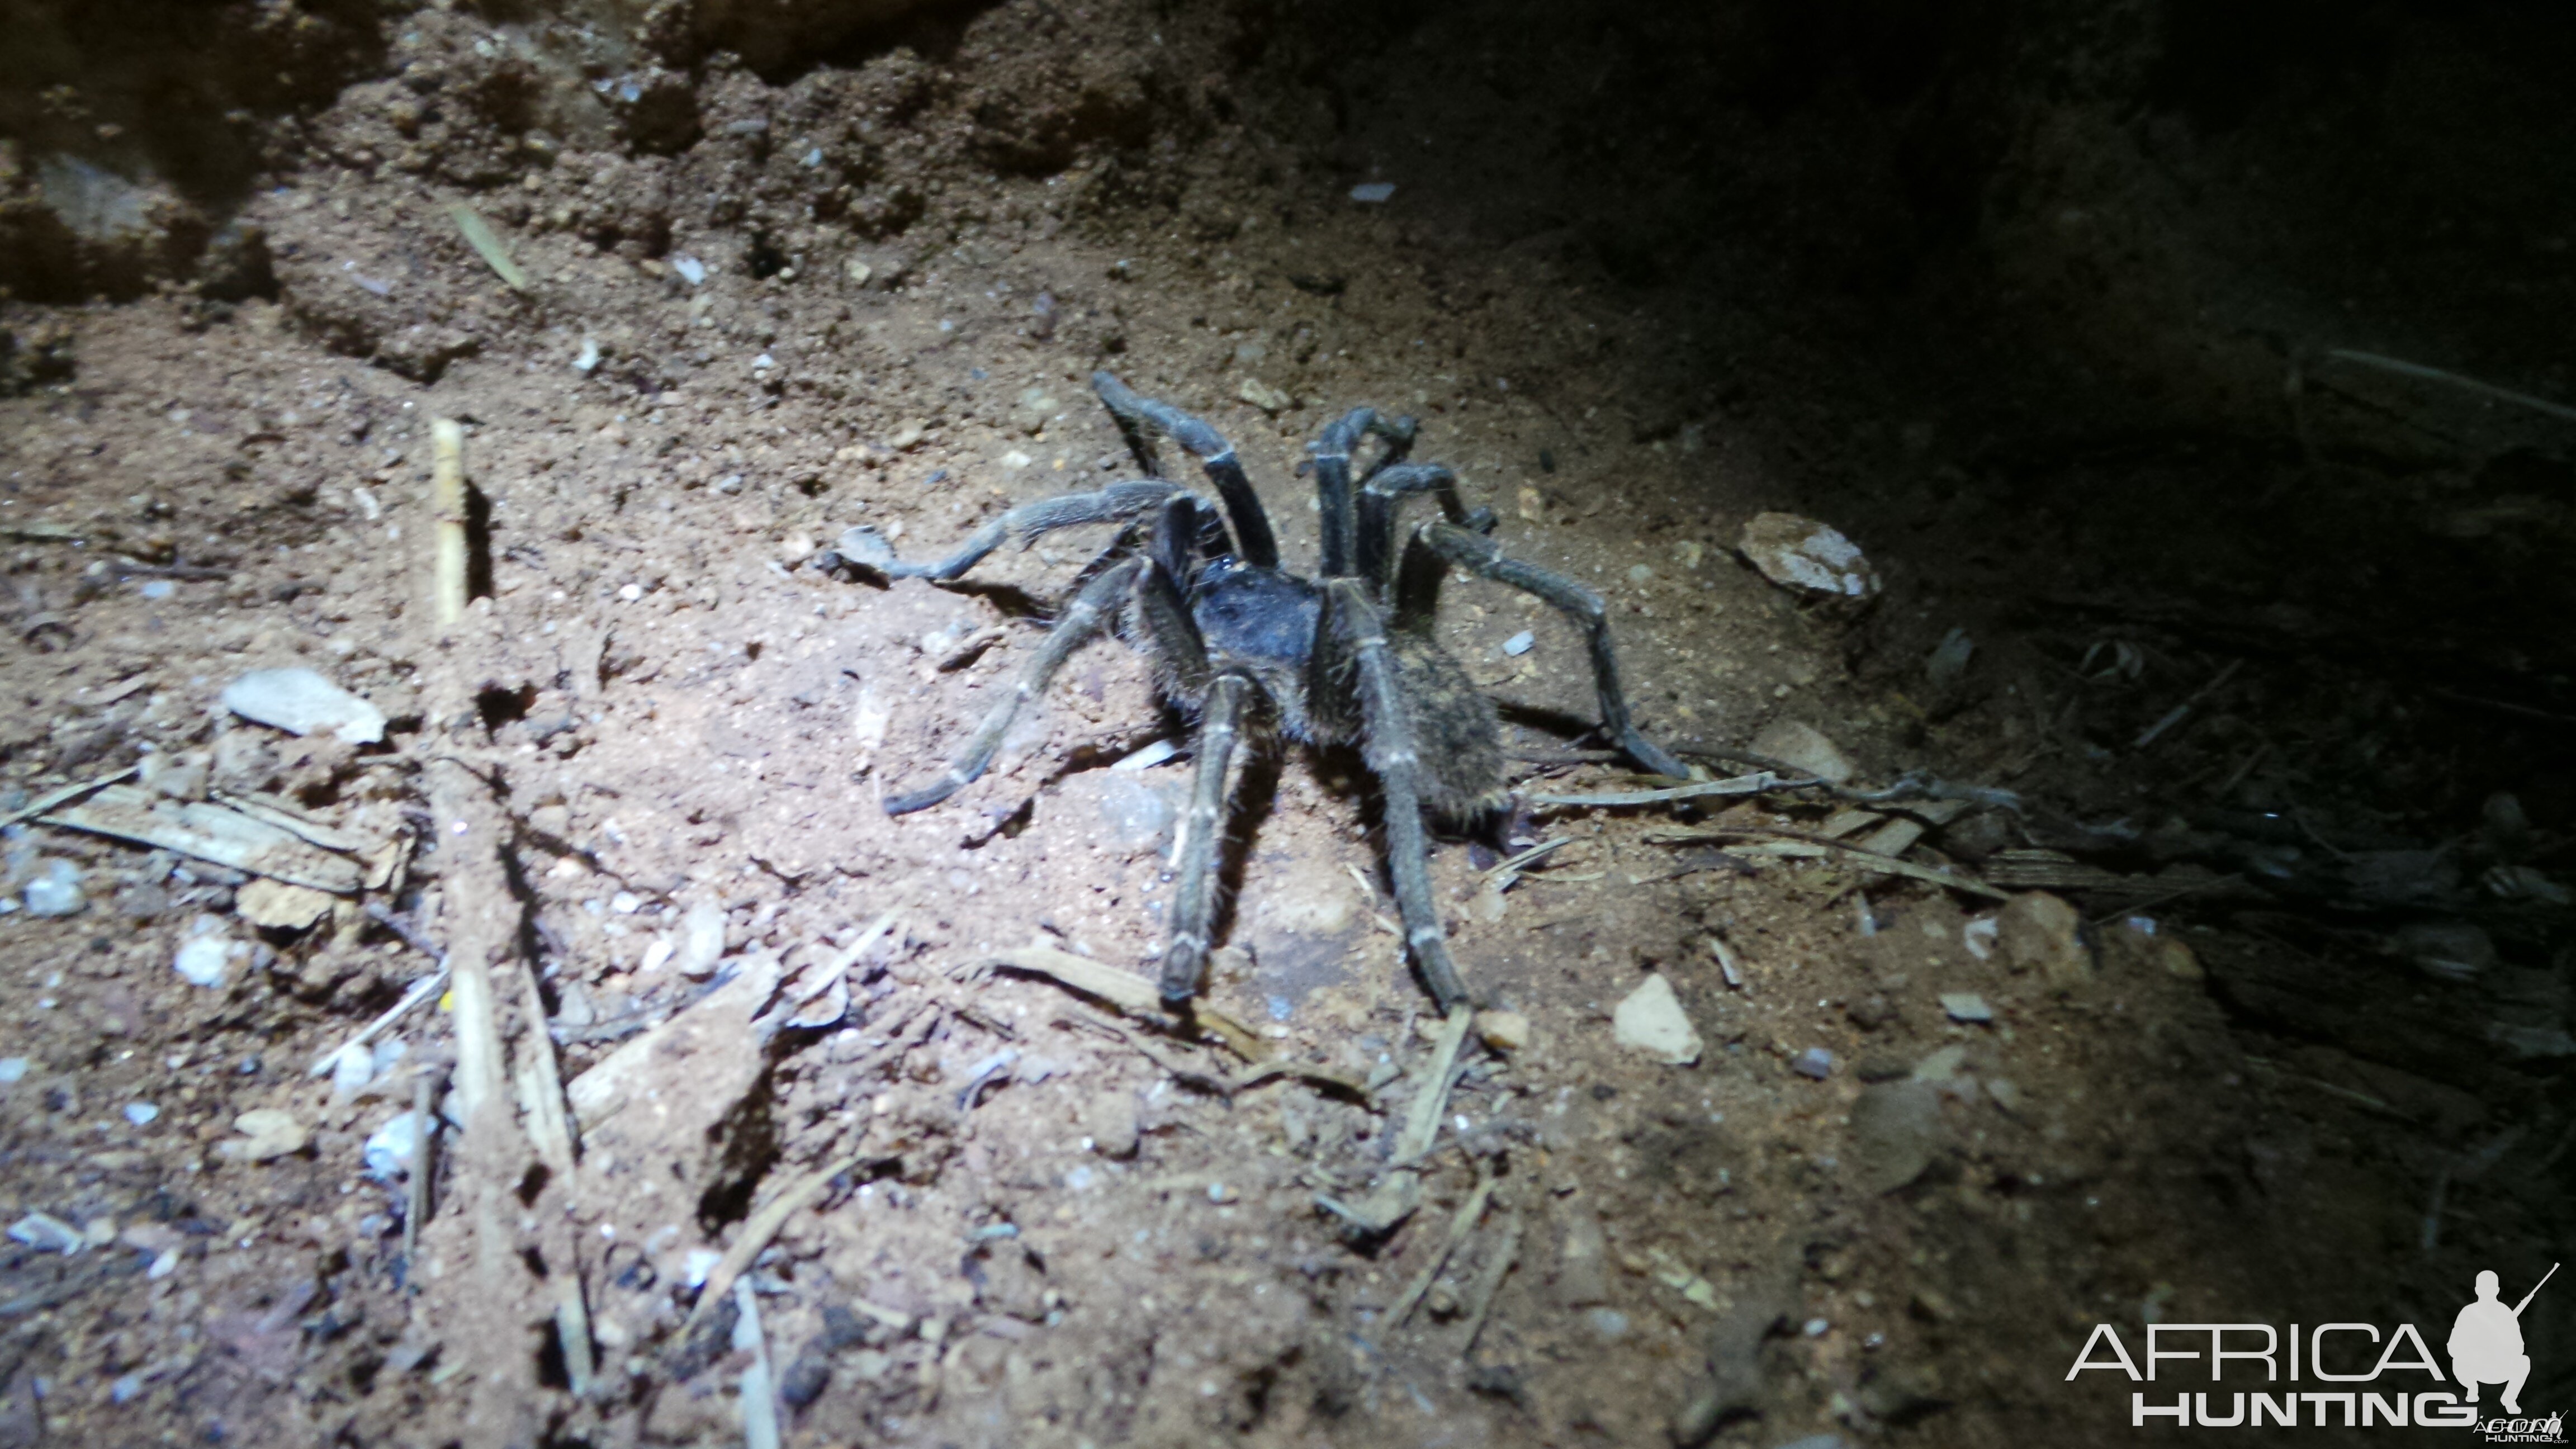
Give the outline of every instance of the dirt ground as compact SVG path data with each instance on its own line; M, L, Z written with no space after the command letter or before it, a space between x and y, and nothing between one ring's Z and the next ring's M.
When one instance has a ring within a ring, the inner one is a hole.
M61 12L0 113L0 524L15 598L0 716L0 1216L0 1443L728 1443L774 1397L786 1444L2009 1444L2133 1438L2126 1379L2067 1371L2100 1323L2444 1324L2486 1267L2518 1298L2567 1241L2571 819L2567 417L2328 350L2417 358L2547 400L2576 392L2545 330L2576 200L2532 193L2452 101L2563 129L2513 67L2562 41L2391 11L2359 50L2257 32L2218 66L2198 10L2095 7L2098 33L1850 13L1842 31L1760 7L1539 16L1507 4L1359 11L1016 0L980 8L820 7L792 23L726 7L249 7L214 22L192 90ZM960 584L886 580L833 549L855 524L929 559L1016 504L1136 475L1088 379L1100 367L1209 421L1236 445L1297 570L1316 563L1304 445L1351 405L1410 414L1509 550L1602 594L1642 728L1720 778L1792 747L1849 783L1615 806L1541 800L1656 788L1602 748L1583 636L1533 598L1457 577L1438 637L1502 708L1526 864L1443 837L1433 887L1481 1021L1445 1082L1438 1011L1404 958L1373 787L1356 752L1275 748L1237 779L1210 1036L998 958L1035 946L1150 976L1161 955L1190 735L1127 640L1085 646L975 784L900 819L882 801L934 777L1028 663L1100 531L1002 549ZM1819 518L1862 547L1884 588L1858 608L1775 584L1739 547L1765 512ZM245 673L302 667L373 704L381 740L287 734L224 703ZM463 424L473 602L454 624L432 607L434 419ZM2486 199L2420 248L2304 224L2385 185L2426 215L2456 164ZM174 843L186 808L283 823L321 895ZM2325 156L2308 123L2369 111L2388 135L2445 117L2410 172ZM2553 1284L2524 1318L2544 1412L2575 1388L2576 1292ZM1619 1042L1621 1003L1666 982L1699 1039L1685 1064ZM475 966L353 1056L337 1050L458 950ZM422 1184L379 1134L432 1099L448 1119ZM504 1094L472 1102L471 1013L499 1021ZM1415 1105L1446 1087L1427 1154L1397 1160ZM158 842L86 830L122 799ZM514 286L467 239L463 206L523 275ZM568 1109L578 1161L533 1144Z

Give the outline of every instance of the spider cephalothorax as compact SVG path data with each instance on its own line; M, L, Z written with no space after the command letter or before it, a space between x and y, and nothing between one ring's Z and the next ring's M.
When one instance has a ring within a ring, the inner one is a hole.
M1165 436L1199 459L1223 506L1159 476L1023 505L986 524L952 556L935 564L904 564L871 529L852 529L838 544L842 557L892 576L955 580L1014 534L1025 547L1052 530L1083 524L1120 524L1118 537L1088 569L1013 692L985 718L949 772L928 787L885 799L890 815L930 808L978 777L991 761L1019 707L1041 694L1072 650L1123 617L1154 656L1162 694L1198 724L1193 794L1172 850L1178 884L1159 987L1174 1004L1194 995L1208 949L1229 768L1251 729L1317 745L1356 744L1382 795L1388 867L1413 958L1444 1010L1465 1000L1430 888L1423 815L1470 824L1505 804L1503 757L1495 708L1433 636L1440 586L1453 567L1529 592L1566 613L1587 631L1605 735L1638 766L1678 778L1685 768L1635 730L1626 707L1601 599L1572 580L1506 556L1491 539L1492 511L1466 509L1450 469L1405 462L1415 425L1358 408L1331 425L1310 449L1323 531L1316 579L1282 570L1274 534L1231 446L1203 421L1135 393L1104 371L1092 381L1147 474L1157 472L1153 437ZM1445 516L1415 527L1397 552L1398 515L1407 498L1431 493ZM1352 453L1371 435L1384 445L1355 481Z

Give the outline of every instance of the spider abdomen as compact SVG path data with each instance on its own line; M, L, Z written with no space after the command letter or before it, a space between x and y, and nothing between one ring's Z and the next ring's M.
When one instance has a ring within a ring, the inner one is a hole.
M1390 632L1389 644L1407 684L1406 703L1416 747L1421 757L1421 798L1426 811L1439 818L1465 827L1502 808L1506 801L1505 772L1498 717L1491 699L1475 685L1457 660L1427 635L1400 630Z

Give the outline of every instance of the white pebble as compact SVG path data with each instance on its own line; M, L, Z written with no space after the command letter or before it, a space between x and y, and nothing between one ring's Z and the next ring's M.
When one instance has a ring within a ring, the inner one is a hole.
M218 935L200 935L186 942L178 951L174 963L176 972L192 984L206 988L216 988L224 985L229 957L229 943Z
M610 909L618 914L631 915L637 912L643 903L640 898L631 893L621 891L611 898Z
M1989 959L1993 953L1999 936L1999 923L1996 917L1990 916L1968 921L1962 929L1963 944L1972 956L1979 960Z
M673 256L670 260L671 268L692 286L703 284L708 269L701 261L689 255L682 254Z
M708 1249L694 1249L687 1254L684 1265L684 1279L686 1286L693 1289L703 1287L710 1272L721 1260L722 1254Z
M1377 204L1387 202L1397 189L1392 182L1369 182L1353 186L1349 194L1353 201L1365 204Z
M39 860L37 874L25 884L22 892L26 909L33 915L48 917L70 916L79 913L86 905L80 871L67 860Z
M409 1170L417 1154L420 1134L416 1115L408 1110L397 1115L380 1127L365 1143L363 1150L365 1169L370 1176L388 1182Z
M638 969L640 973L650 973L658 970L670 960L676 949L668 937L657 937L645 947Z
M130 1123L138 1127L147 1125L157 1119L159 1112L157 1105L146 1102L135 1102L124 1106L123 1114Z
M22 1056L0 1058L0 1085L12 1084L24 1078L30 1068L29 1060Z
M585 336L573 365L577 371L586 375L595 371L601 363L602 357L597 338Z
M703 977L713 972L725 949L726 915L721 906L711 902L700 902L690 907L684 918L682 947L678 956L679 970L694 978Z
M1505 641L1502 647L1505 655L1516 656L1527 654L1535 645L1535 632L1525 630L1514 635Z
M374 1054L365 1046L352 1044L342 1048L334 1057L332 1069L332 1087L334 1095L342 1097L353 1096L371 1083L375 1076Z

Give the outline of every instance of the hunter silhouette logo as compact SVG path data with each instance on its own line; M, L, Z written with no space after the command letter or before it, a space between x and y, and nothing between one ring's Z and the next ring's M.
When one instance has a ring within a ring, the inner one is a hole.
M2501 1405L2508 1415L2521 1414L2518 1398L2531 1370L2520 1327L2520 1314L2560 1265L2554 1264L2538 1285L2508 1310L2499 1300L2500 1278L2493 1270L2481 1271L2475 1281L2477 1299L2459 1310L2447 1345L2461 1390L2469 1402L2475 1403L2484 1383L2504 1384Z

